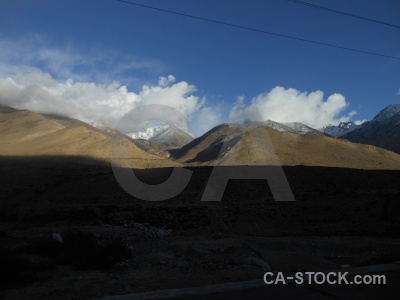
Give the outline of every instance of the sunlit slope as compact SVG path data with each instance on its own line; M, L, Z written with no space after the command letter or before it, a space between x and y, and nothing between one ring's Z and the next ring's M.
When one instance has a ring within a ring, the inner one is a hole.
M148 153L140 149L127 138L122 135L118 136L111 136L83 122L77 120L43 115L26 110L16 110L6 107L0 107L0 155L6 156L21 156L58 155L88 157L94 159L104 161L111 161L112 157L122 165L140 168L155 167L164 167L176 165L170 161Z
M322 134L310 135L302 135L286 132L280 132L269 127L249 128L238 124L233 125L223 124L214 128L202 136L196 139L178 151L172 152L172 156L180 163L192 165L243 165L248 164L253 165L295 165L322 166L367 169L400 169L400 155L374 146L352 143L345 140L328 137Z

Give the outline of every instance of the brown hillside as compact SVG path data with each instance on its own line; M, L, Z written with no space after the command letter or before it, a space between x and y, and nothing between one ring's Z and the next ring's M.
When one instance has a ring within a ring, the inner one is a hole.
M119 159L121 165L126 166L131 166L136 168L159 167L166 167L176 165L175 163L169 161L145 152L139 148L127 138L123 136L111 136L83 122L76 120L67 118L48 116L26 110L17 110L7 107L1 107L0 112L0 156L18 156L59 155L87 157L102 161L110 161L112 156L124 159ZM111 145L115 145L114 151L111 151Z
M214 128L204 135L193 141L178 151L171 152L172 156L179 162L193 166L200 165L276 165L280 164L290 166L295 165L322 166L367 169L400 169L400 155L393 152L369 145L357 144L345 140L331 138L322 134L316 135L302 135L286 132L280 132L269 127L250 128L240 125L223 124ZM267 142L266 133L269 134L273 147Z

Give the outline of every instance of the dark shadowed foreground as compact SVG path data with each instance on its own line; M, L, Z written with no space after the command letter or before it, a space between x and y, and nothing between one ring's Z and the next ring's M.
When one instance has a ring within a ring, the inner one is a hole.
M283 167L296 202L275 202L266 180L230 180L221 202L200 202L212 169L211 167L194 167L191 181L181 194L169 200L157 202L139 200L126 193L118 184L109 165L85 158L52 156L48 157L2 157L0 161L1 171L0 233L2 266L1 295L8 299L67 299L71 298L82 299L163 289L191 287L256 279L261 279L266 270L289 272L323 270L392 262L400 259L400 205L399 170L368 170L301 166ZM157 184L167 179L173 169L160 169L136 170L137 177L150 184ZM63 238L62 244L52 238L54 232ZM256 166L251 168L272 168Z

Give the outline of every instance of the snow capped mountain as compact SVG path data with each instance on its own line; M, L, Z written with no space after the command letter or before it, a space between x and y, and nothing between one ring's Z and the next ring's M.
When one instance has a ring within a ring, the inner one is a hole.
M154 123L147 127L143 127L136 131L127 134L125 135L135 140L155 141L165 146L169 147L173 147L182 146L188 143L194 139L193 135L181 129L175 125L162 124L154 125ZM99 121L95 121L88 124L110 135L124 135L120 132L109 125L105 123Z
M299 122L278 122L270 120L262 121L255 121L245 120L243 124L246 128L269 127L282 132L289 132L301 135L324 134L334 137L339 137L357 143L361 143L373 145L394 151L400 153L400 104L391 104L383 109L371 120L358 125L353 122L342 122L337 125L329 125L317 130ZM151 122L150 123L142 124L142 128L126 135L141 143L148 141L157 144L157 152L163 147L175 148L184 146L194 140L194 136L174 125L163 124ZM89 124L110 135L121 135L122 133L107 124L97 121ZM151 146L145 145L146 149Z
M266 126L282 132L285 131L295 133L302 135L315 134L320 134L321 132L306 125L302 123L298 122L278 122L270 120L262 121L264 122L256 121L258 122L253 122L247 119L246 119L243 124L244 125L250 128L254 128L264 126Z
M353 130L354 130L360 126L358 125L357 125L353 122L349 121L351 122L340 122L339 125L332 125L332 124L325 126L321 129L320 130L321 132L330 135L328 136L336 137L340 136Z
M193 135L185 131L174 125L162 124L164 125L158 125L140 129L140 130L127 134L127 135L133 139L142 139L152 141L156 141L166 146L171 147L180 146L184 145L188 143L194 139Z
M400 104L390 104L379 112L371 121L365 122L361 125L357 125L353 122L342 122L336 126L331 124L320 129L320 131L333 137L341 137L346 138L352 136L353 141L362 142L363 138L356 136L361 133L366 136L370 134L366 131L372 131L377 128L382 126L386 122L396 115L400 113ZM353 131L362 128L364 129L355 133L346 137L343 136Z
M139 139L150 140L154 138L155 136L161 132L163 132L169 128L169 125L156 125L158 126L153 126L146 128L142 128L134 132L127 134L127 135L133 139Z

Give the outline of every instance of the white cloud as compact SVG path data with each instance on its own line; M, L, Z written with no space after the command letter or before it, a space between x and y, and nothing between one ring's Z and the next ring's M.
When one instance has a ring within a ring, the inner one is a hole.
M234 122L241 122L247 117L254 117L259 110L263 119L287 122L299 121L315 128L319 128L330 123L335 124L341 121L347 121L357 112L353 111L341 117L348 104L342 94L332 94L325 101L322 90L309 93L277 86L267 93L263 93L253 98L250 105L246 105L244 97L240 95L228 113L223 113L221 105L207 106L205 97L201 99L197 96L195 86L184 81L176 82L174 75L160 76L157 84L150 84L155 75L163 72L162 62L154 60L148 60L109 50L97 48L79 50L69 43L61 47L54 47L40 36L31 36L18 40L0 40L0 104L47 113L62 114L85 121L101 120L114 126L121 117L131 109L144 104L164 104L178 109L189 119L195 134L199 135L219 124L229 115L229 119Z
M367 121L365 118L364 120L359 120L353 122L357 125L360 125Z
M400 96L400 87L397 93L398 96Z
M143 103L150 104L162 104L170 106L176 108L186 116L189 117L198 109L200 104L198 96L191 95L196 91L195 85L191 85L184 81L182 81L171 85L165 86L167 85L150 86L144 85L139 95Z
M97 120L115 125L125 113L139 105L150 104L164 104L177 109L185 115L192 124L193 130L196 134L201 134L210 129L218 123L217 119L220 114L219 108L205 107L206 99L196 96L196 87L184 81L176 82L174 75L160 76L157 84L150 84L154 75L163 72L163 63L156 60L144 59L102 48L81 49L71 44L56 47L39 35L31 35L20 39L8 40L0 39L0 104L45 113L61 114L88 122Z
M209 106L201 108L196 116L194 132L198 136L204 133L214 127L220 124L222 119L221 107L220 105L216 107L211 107Z
M243 117L244 113L244 111L246 107L244 103L244 96L238 96L236 101L229 114L229 119L234 122L240 121Z
M251 117L254 113L255 109L258 109L263 120L270 119L279 122L301 122L315 128L320 128L328 124L336 124L342 121L348 121L357 113L353 111L344 116L338 116L345 110L348 105L344 96L337 93L331 95L324 101L324 94L321 90L309 93L305 92L301 92L292 88L287 89L277 86L267 93L260 94L253 99L250 106L244 107L243 101L240 97L231 111L230 115L232 119L238 119L241 115L241 119Z
M176 78L172 75L168 75L168 77L162 77L162 75L159 79L159 86L165 87L166 86L176 81Z
M198 97L191 94L196 90L194 86L183 81L171 84L173 76L168 76L167 80L163 81L162 85L152 86L145 85L139 93L128 91L127 87L117 82L109 84L98 84L91 82L75 82L70 79L63 81L55 80L50 74L35 70L24 73L18 73L12 77L0 78L0 104L7 105L17 108L24 108L39 112L59 114L86 121L100 120L115 125L125 113L139 105L150 104L163 104L176 108L189 118L203 105L204 101L199 101Z
M222 105L206 106L206 98L201 99L195 95L196 87L184 81L176 82L175 76L160 77L158 85L144 85L139 92L129 91L127 87L115 81L108 84L99 84L92 82L77 82L70 79L62 81L54 79L50 74L36 69L6 77L0 77L0 104L45 113L61 114L88 122L99 120L115 126L122 117L133 108L146 104L163 104L175 108L184 114L191 122L194 134L200 135L215 126L221 123L224 118ZM337 94L330 95L325 101L323 97L323 92L319 91L310 93L300 92L294 89L285 89L281 87L275 87L270 92L261 94L253 98L250 105L246 107L243 95L238 97L229 114L229 120L236 122L241 122L247 117L251 118L255 116L258 110L263 120L271 119L280 122L291 122L296 121L304 123L315 128L319 128L330 123L335 124L341 121L348 121L357 113L353 110L344 116L338 117L347 106L344 96Z

